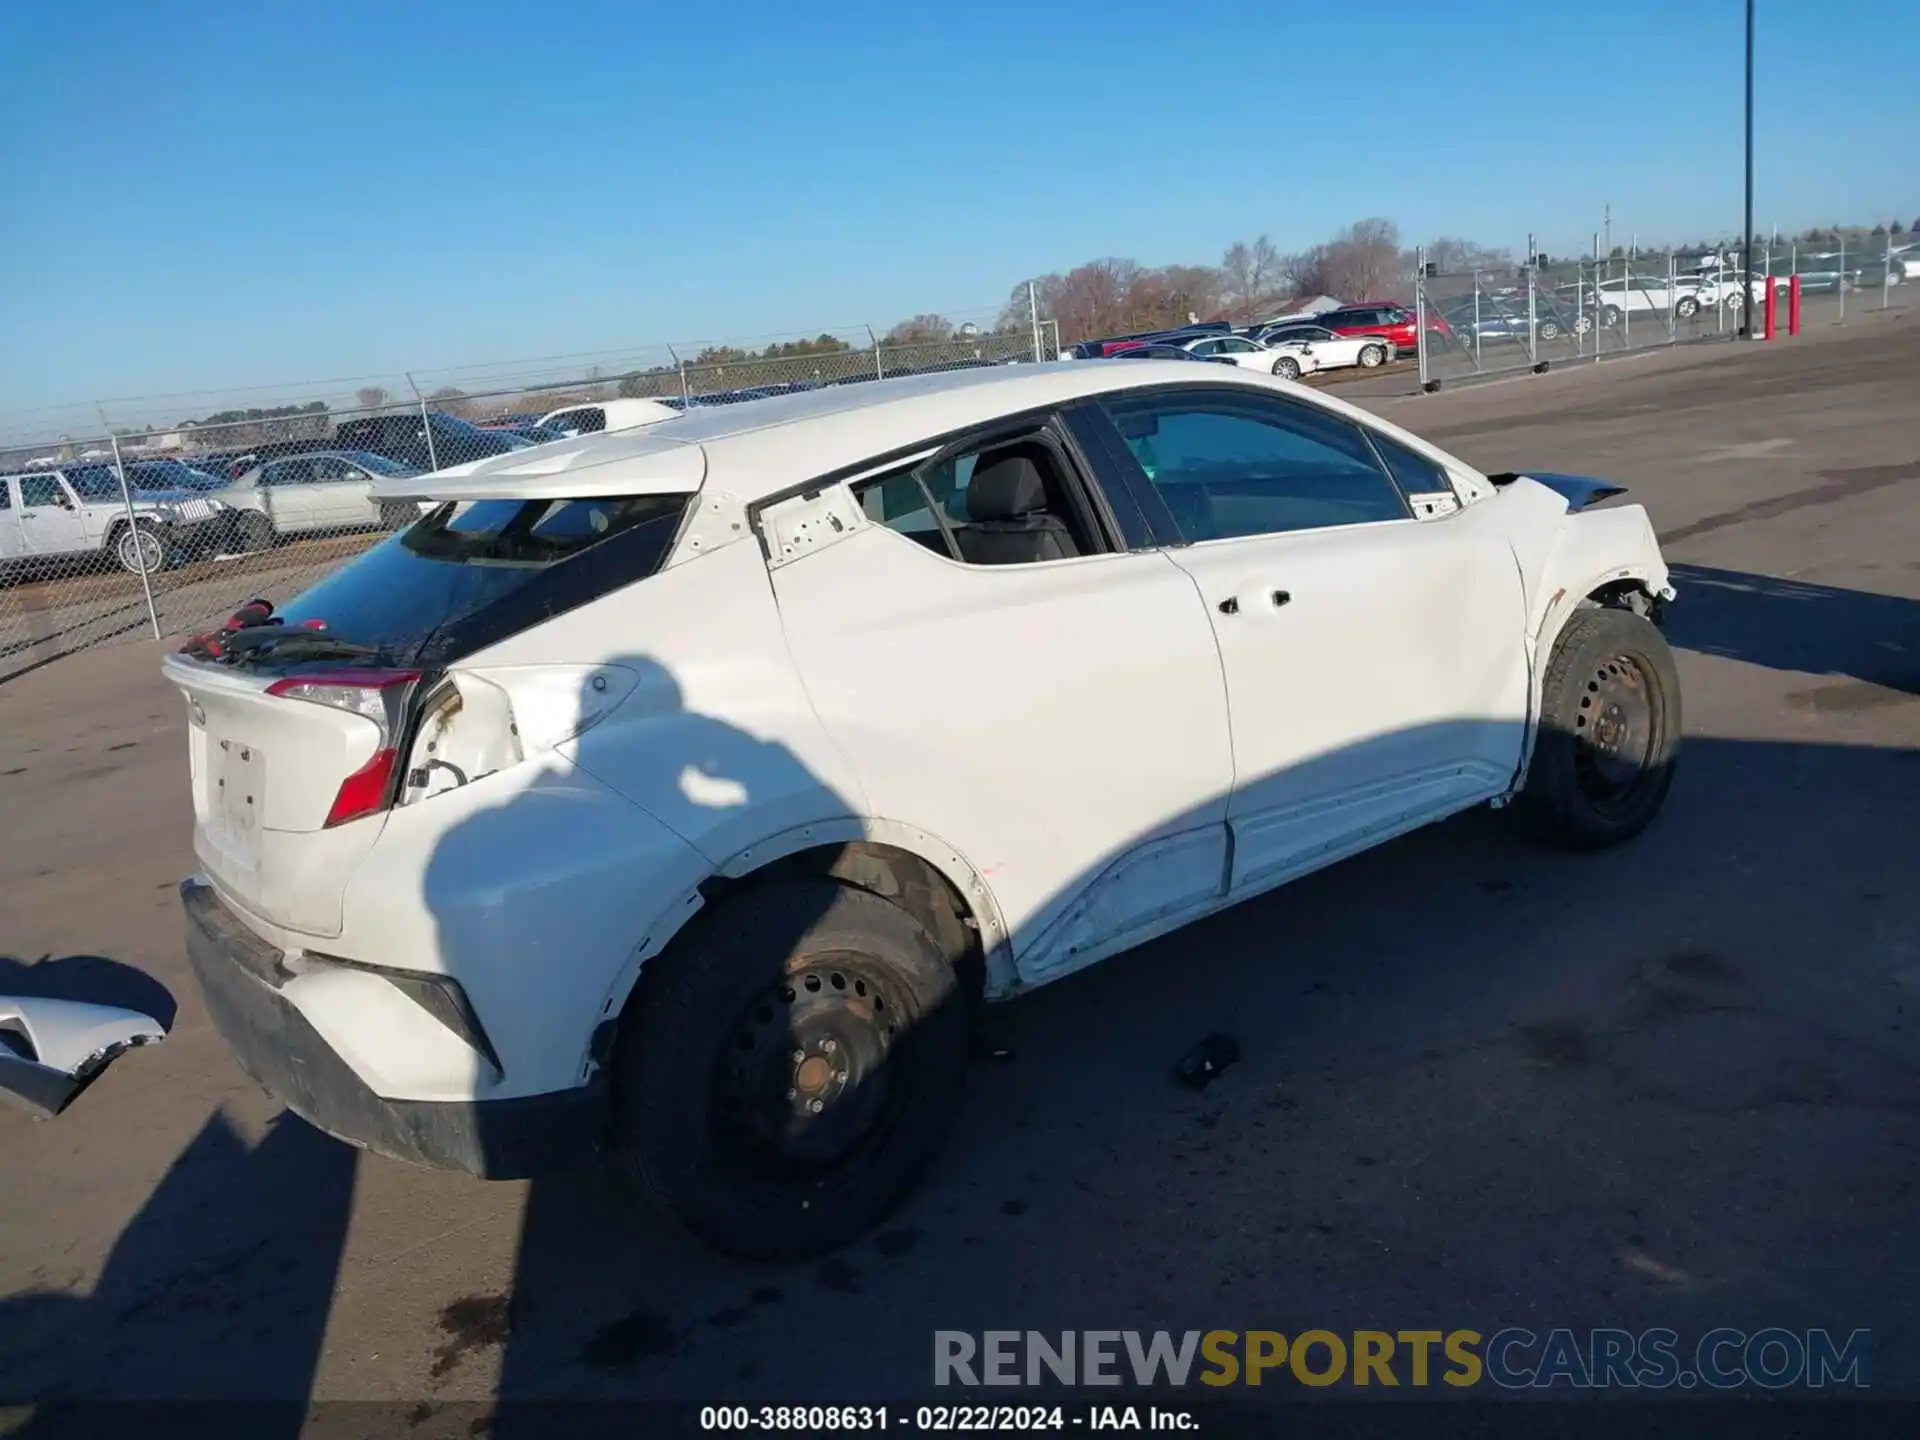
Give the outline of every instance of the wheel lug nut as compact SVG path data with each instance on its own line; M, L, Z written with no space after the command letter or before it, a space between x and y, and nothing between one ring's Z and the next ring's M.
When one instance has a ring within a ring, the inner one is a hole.
M831 1054L835 1053L837 1049L837 1043L833 1038L828 1038L823 1043L822 1048L824 1053Z
M797 1089L790 1088L786 1093L786 1098L790 1101L794 1100L797 1096Z
M817 1098L810 1102L809 1107L810 1112L816 1114L820 1113L824 1107L823 1101Z
M797 1064L803 1062L806 1058L806 1052L802 1049L795 1049L791 1055L793 1062Z

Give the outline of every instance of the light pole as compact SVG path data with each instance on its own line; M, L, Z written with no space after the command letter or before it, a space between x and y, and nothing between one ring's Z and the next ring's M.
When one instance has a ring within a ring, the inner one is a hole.
M1752 270L1753 248L1753 183L1754 161L1753 117L1755 0L1746 0L1745 139L1745 190L1742 275L1740 283L1745 289L1740 312L1742 317L1741 337L1749 340L1753 338L1752 317L1753 303ZM1766 283L1771 287L1770 275Z

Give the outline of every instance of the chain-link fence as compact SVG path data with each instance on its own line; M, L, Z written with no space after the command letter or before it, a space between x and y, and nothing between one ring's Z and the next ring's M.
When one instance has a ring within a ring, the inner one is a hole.
M1730 338L1738 333L1742 318L1742 287L1737 274L1723 259L1685 260L1675 252L1568 262L1536 261L1503 271L1417 275L1421 379L1427 383L1546 368L1677 343Z
M1417 353L1423 385L1540 369L1663 346L1738 337L1752 304L1754 331L1764 333L1764 307L1770 280L1775 295L1775 334L1786 334L1792 279L1800 279L1800 324L1803 328L1920 302L1920 249L1886 233L1851 248L1838 233L1828 246L1755 240L1753 274L1748 277L1736 251L1639 253L1570 261L1545 260L1446 274L1420 263L1416 276Z
M118 639L183 634L216 623L255 595L280 603L416 518L417 507L377 498L376 484L587 433L640 426L691 409L894 376L1057 359L1060 351L1056 326L1041 322L1015 330L871 340L866 347L808 341L761 355L711 348L685 363L676 358L615 376L548 369L533 382L473 388L409 377L410 399L364 385L346 405L323 400L252 408L239 418L161 429L11 444L0 450L0 678L84 647Z

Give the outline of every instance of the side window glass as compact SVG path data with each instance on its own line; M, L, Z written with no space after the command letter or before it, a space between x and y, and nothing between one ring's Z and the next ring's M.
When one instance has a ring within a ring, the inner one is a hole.
M601 433L606 429L606 418L604 410L596 407L589 407L576 412L574 416L576 428L582 433Z
M48 507L61 507L69 505L57 479L51 476L24 477L20 482L23 508Z
M1184 537L1195 542L1408 518L1409 511L1399 491L1378 463L1359 428L1342 419L1289 403L1223 396L1162 395L1109 399L1105 408L1142 471L1165 501Z
M1443 468L1396 441L1376 432L1371 432L1371 439L1384 462L1404 493L1411 495L1420 494L1452 493L1452 486L1449 476Z
M909 470L879 477L855 489L868 517L944 555L975 565L1039 563L1095 553L1104 547L1091 535L1073 501L1068 474L1056 450L1036 435L993 442L976 450L937 457Z
M0 511L12 510L13 506L10 481L0 478Z

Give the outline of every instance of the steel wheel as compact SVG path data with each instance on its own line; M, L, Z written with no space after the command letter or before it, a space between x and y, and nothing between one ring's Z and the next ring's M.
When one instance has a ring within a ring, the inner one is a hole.
M1561 326L1555 321L1550 319L1541 322L1539 329L1540 338L1549 341L1559 338L1562 333Z
M765 1178L794 1179L827 1172L864 1147L882 1142L900 1109L896 1075L886 1062L911 1008L900 978L868 957L846 953L815 956L754 999L732 1020L730 1045L717 1061L710 1085L710 1121L720 1148L738 1171Z
M1638 801L1640 792L1658 773L1648 765L1653 752L1657 715L1654 689L1635 658L1617 653L1604 659L1587 680L1576 723L1575 767L1582 793L1601 811L1630 811Z

